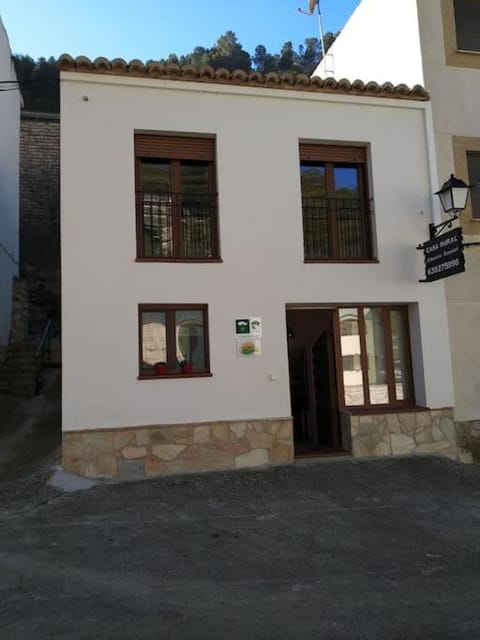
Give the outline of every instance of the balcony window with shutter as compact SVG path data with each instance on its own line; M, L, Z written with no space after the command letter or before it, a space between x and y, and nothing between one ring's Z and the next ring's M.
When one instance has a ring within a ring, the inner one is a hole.
M347 147L302 143L300 147L300 167L304 241L304 254L306 262L330 261L368 261L373 259L370 216L366 169L366 149L362 147Z
M215 167L215 140L211 138L197 138L148 134L135 134L136 182L137 258L141 260L162 261L210 261L219 259L217 201Z

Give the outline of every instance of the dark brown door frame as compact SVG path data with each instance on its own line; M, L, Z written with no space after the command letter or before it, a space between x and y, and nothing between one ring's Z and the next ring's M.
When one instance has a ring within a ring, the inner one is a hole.
M317 341L328 329L329 325L334 326L335 309L328 307L323 308L319 307L303 308L287 307L286 312L287 325L304 345L306 357L306 370L308 390L309 422L309 431L312 435L315 447L319 449L319 442L318 421L314 380L314 363L313 348ZM334 335L332 330L331 339L332 344L328 349L328 357L330 369L337 375L335 363L334 350L331 354L331 347L336 348L333 341ZM336 396L335 390L330 389L331 400L335 399L331 407L338 407Z

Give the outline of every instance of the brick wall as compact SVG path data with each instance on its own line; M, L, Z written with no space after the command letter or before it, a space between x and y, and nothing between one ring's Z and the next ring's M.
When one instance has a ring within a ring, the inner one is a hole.
M45 326L47 319L51 318L58 329L60 320L60 123L58 114L46 114L22 112L20 139L20 268L22 277L26 279L30 306L29 327L29 335L36 336L42 332Z
M24 267L54 275L59 273L60 266L59 221L60 202L59 197L60 159L60 124L58 115L24 113L22 113L20 141L20 264Z

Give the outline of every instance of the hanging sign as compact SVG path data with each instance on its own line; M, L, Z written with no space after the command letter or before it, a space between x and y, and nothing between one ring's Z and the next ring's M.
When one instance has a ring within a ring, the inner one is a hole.
M465 271L465 262L463 246L463 238L461 228L456 228L448 232L438 236L420 245L418 248L423 250L424 254L426 278L420 282L431 282L451 276Z

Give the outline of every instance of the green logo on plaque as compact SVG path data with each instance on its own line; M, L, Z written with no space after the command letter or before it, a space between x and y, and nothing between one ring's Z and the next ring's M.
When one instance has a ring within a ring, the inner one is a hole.
M250 333L250 321L249 317L244 319L236 319L235 322L235 331L236 335L249 335Z

